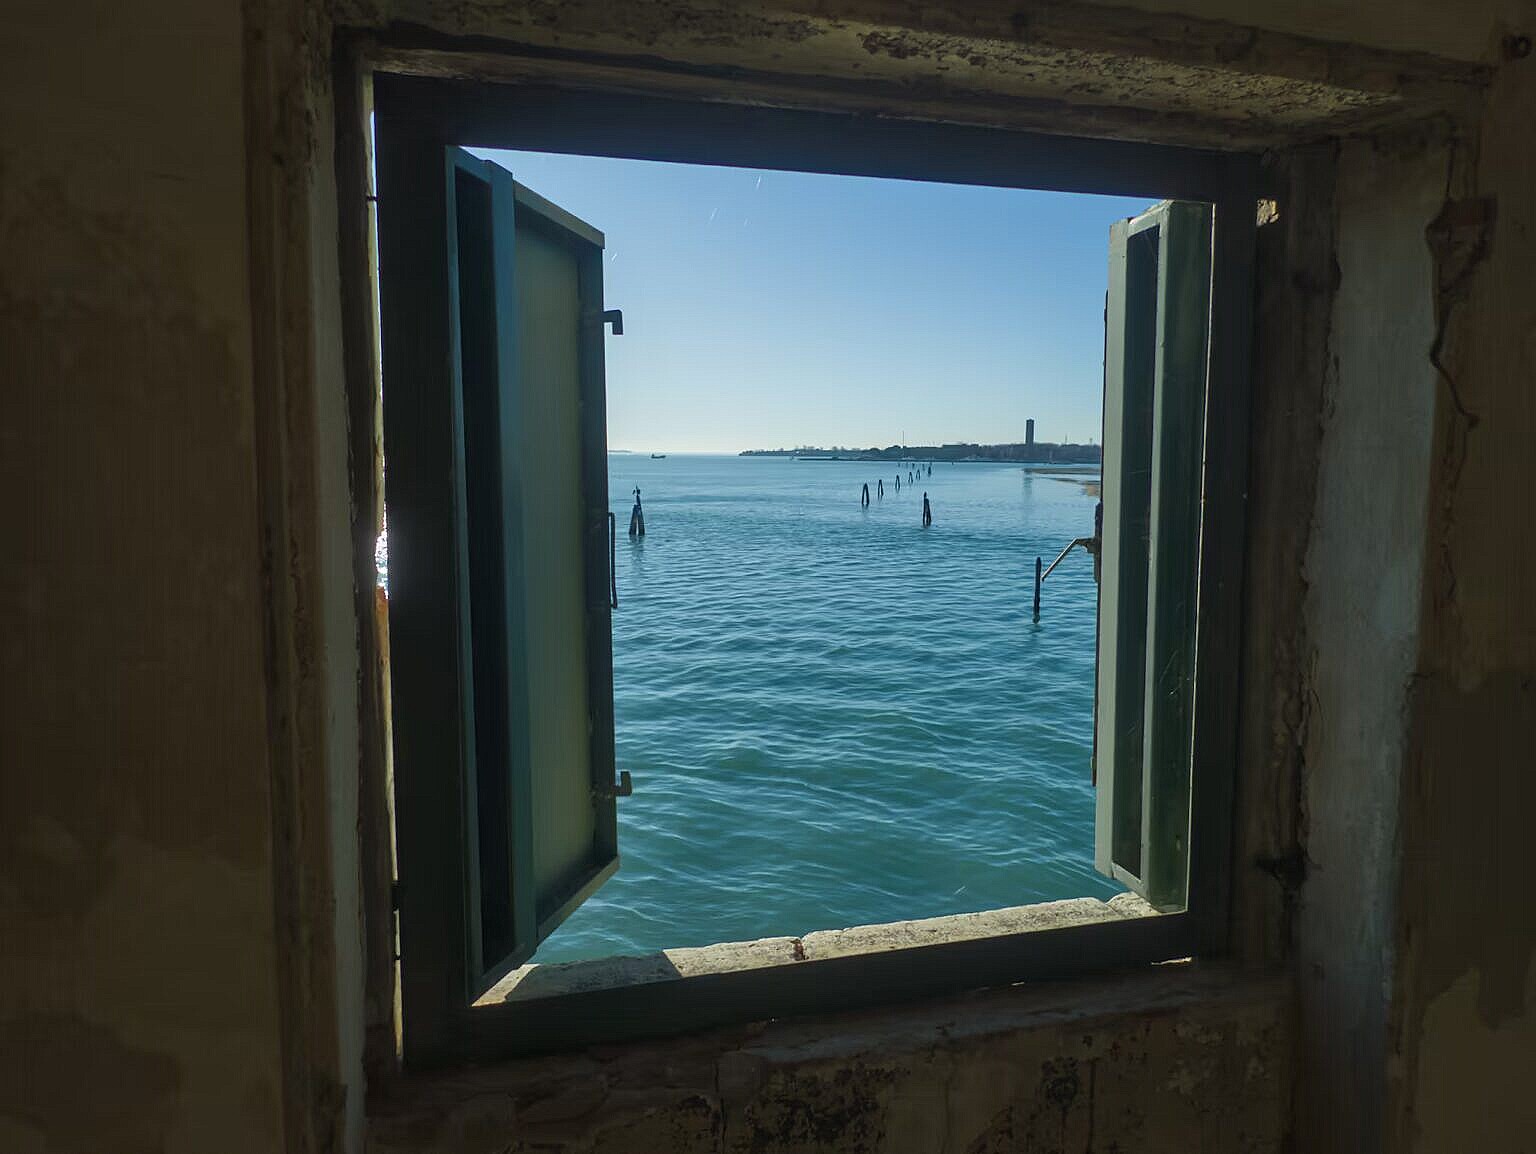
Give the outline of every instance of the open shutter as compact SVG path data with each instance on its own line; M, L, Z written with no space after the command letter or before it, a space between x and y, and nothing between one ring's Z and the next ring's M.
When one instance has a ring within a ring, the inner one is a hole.
M1103 440L1103 526L1095 754L1097 868L1140 893L1159 910L1181 909L1187 901L1196 611L1210 302L1212 216L1209 204L1167 201L1140 216L1111 226Z
M483 162L505 193L496 200L496 234L512 237L516 360L501 389L512 411L513 500L522 520L522 603L524 634L519 695L527 704L527 804L515 805L519 847L531 846L523 869L514 872L514 908L532 922L533 949L606 880L618 867L616 798L629 787L615 784L604 353L603 348L603 235Z
M504 169L380 118L379 237L386 499L390 528L390 623L403 993L424 1006L410 1020L424 1023L466 1006L514 967L618 868L614 764L601 233L518 185Z

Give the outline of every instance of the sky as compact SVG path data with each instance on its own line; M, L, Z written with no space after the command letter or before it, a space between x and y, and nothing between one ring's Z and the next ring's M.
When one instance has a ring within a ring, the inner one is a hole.
M605 233L605 307L623 310L625 334L607 337L608 446L638 452L734 451L756 448L1024 441L1026 418L1035 418L1037 441L1100 440L1103 310L1109 224L1148 208L1150 201L918 182L477 149L524 184Z

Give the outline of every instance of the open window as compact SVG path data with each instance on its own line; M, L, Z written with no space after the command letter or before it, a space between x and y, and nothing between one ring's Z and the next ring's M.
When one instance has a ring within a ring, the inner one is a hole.
M390 602L396 759L412 765L398 780L401 939L414 962L405 979L426 1002L465 1004L518 964L617 868L616 797L628 784L615 781L612 708L610 533L606 479L601 234L517 184L508 172L459 150L404 132L389 134L378 161L386 461L391 539Z
M1221 952L1224 945L1242 550L1254 162L1252 158L968 128L587 92L380 75L374 87L384 448L389 527L389 643L401 1000L406 1060L415 1066L565 1047ZM1115 227L1110 238L1095 768L1097 789L1095 866L1145 897L1161 915L808 957L722 972L671 974L664 983L578 988L514 1001L485 996L615 871L618 860L617 802L629 785L614 763L612 616L616 594L607 473L602 235L459 145L700 162L1174 199Z
M1184 908L1188 892L1197 615L1212 233L1210 204L1166 201L1144 214L1113 225L1110 241L1105 353L1102 566L1099 608L1095 784L1097 788L1095 864L1101 872L1126 884L1161 911Z

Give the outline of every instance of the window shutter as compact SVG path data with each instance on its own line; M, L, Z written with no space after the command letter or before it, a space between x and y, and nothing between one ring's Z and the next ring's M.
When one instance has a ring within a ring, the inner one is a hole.
M1140 893L1159 910L1182 909L1187 899L1196 606L1210 303L1212 216L1209 204L1167 201L1137 218L1111 226L1103 440L1103 527L1095 748L1096 868Z
M501 391L513 413L513 485L510 495L523 523L521 591L524 628L520 697L527 702L528 802L513 805L519 824L518 845L532 845L513 903L531 921L537 945L618 869L612 675L609 512L607 483L602 234L487 165L503 189L496 205L496 233L512 238L516 359Z
M465 1005L534 953L537 945L614 872L618 864L614 763L601 233L515 183L505 169L400 130L380 144L379 203L386 499L390 523L392 690L404 993L423 982L434 1003Z

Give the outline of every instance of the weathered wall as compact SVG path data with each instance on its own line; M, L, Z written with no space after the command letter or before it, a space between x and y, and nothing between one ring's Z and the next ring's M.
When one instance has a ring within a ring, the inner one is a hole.
M346 497L329 91L329 5L301 0L156 1L124 11L78 0L8 6L0 71L0 616L0 1149L338 1149L360 1138L355 802L356 680ZM1273 958L1293 898L1302 1036L1298 1120L1397 1150L1510 1149L1536 1125L1522 1073L1536 1064L1536 915L1520 889L1536 744L1533 497L1536 179L1528 136L1536 94L1532 60L1497 60L1502 35L1536 25L1531 0L1251 6L1238 0L1138 0L1137 5L929 5L853 0L835 17L818 5L651 2L622 6L348 0L342 22L378 28L409 20L439 31L658 61L691 84L746 90L753 77L799 77L815 100L1176 139L1305 138L1331 125L1465 106L1457 84L1484 74L1376 51L1436 52L1493 67L1487 115L1445 186L1443 159L1350 145L1341 156L1337 333L1301 335L1264 412L1289 424L1254 459L1316 456L1316 519L1302 522L1280 488L1255 486L1256 505L1285 520L1263 555L1280 600L1251 599L1254 613L1305 605L1304 630L1273 629L1266 644L1284 660L1260 720L1273 808L1245 846L1281 855L1237 882L1251 956ZM644 1147L654 1131L775 1148L932 1148L913 1103L939 1105L952 1148L1068 1142L1084 1147L1232 1149L1239 1125L1261 1151L1279 1142L1283 998L1094 1012L1093 1024L999 1001L951 1023L892 1016L737 1039L723 1056L661 1064L656 1050L550 1066L546 1089L509 1098L506 1069L426 1088L380 1130L380 1148L472 1148L535 1137L576 1148ZM1298 293L1334 293L1323 234L1286 225ZM1306 543L1305 583L1284 579L1286 550ZM1332 181L1327 149L1304 163L1308 181ZM1437 325L1445 375L1424 376ZM1311 861L1284 856L1302 832Z
M1308 587L1302 564L1312 530L1322 432L1323 398L1335 375L1331 341L1334 299L1338 282L1334 194L1337 145L1324 143L1266 156L1263 176L1277 211L1262 213L1255 246L1254 360L1244 607L1244 640L1233 863L1234 953L1247 964L1272 964L1286 957L1295 933L1296 904L1306 873L1302 841L1302 763L1311 694L1308 685L1312 659L1303 611Z
M273 1150L283 1133L260 531L254 451L240 7L168 0L143 11L52 3L8 5L0 57L0 169L0 541L0 735L0 1148L17 1151Z
M1298 1079L1298 1138L1303 1149L1349 1151L1377 1149L1384 1103L1388 1005L1393 981L1397 851L1396 806L1406 742L1406 702L1416 657L1436 379L1426 353L1433 336L1432 267L1423 232L1444 194L1446 163L1443 151L1418 138L1387 144L1352 142L1341 150L1335 187L1338 280L1329 342L1332 358L1324 390L1313 524L1305 562L1305 632L1311 647L1304 739L1307 881L1301 890L1294 946L1302 1013L1302 1074Z
M1530 1092L1536 1063L1536 908L1523 886L1536 800L1536 471L1536 156L1529 144L1536 111L1536 60L1526 56L1500 69L1478 137L1459 152L1444 208L1426 230L1436 261L1434 312L1440 366L1420 653L1406 720L1410 741L1400 808L1403 844L1390 1133L1401 1150L1528 1150L1536 1129L1536 1096Z
M737 99L872 111L1111 137L1259 148L1280 140L1305 141L1338 129L1428 116L1466 107L1468 88L1480 84L1482 67L1431 55L1433 44L1416 43L1409 52L1379 52L1368 37L1344 52L1325 39L1251 26L1235 2L1197 17L1069 1L1019 5L1008 0L913 5L902 0L845 0L832 7L795 0L751 0L725 5L687 0L638 0L617 8L606 0L566 0L557 9L524 0L338 0L336 18L342 25L380 31L389 42L415 46L416 54L391 58L401 67L490 78L533 76L567 83L634 84L634 66L647 70L646 86L688 95L727 90Z
M725 1032L669 1045L511 1064L417 1081L375 1115L368 1144L373 1154L510 1154L535 1151L796 1154L930 1154L944 1150L983 1154L1017 1151L1136 1151L1142 1154L1279 1154L1288 1107L1291 1030L1289 990L1277 981L1234 983L1230 975L1169 969L1131 981L1000 992L901 1010Z
M1107 7L1124 7L1192 16L1252 26L1300 36L1399 51L1430 53L1447 58L1471 61L1489 58L1497 37L1509 31L1530 29L1532 14L1531 0L1459 0L1454 5L1438 0L1290 0L1283 4L1258 4L1235 0L1108 0L1090 0Z
M168 1L130 7L29 2L7 5L0 46L0 268L0 648L0 1148L9 1151L294 1150L339 1142L345 1110L360 1120L362 1089L348 1075L347 1003L362 993L333 940L357 931L358 903L345 884L355 821L329 773L356 782L352 612L326 613L321 586L350 589L345 441L338 390L327 413L301 385L337 344L297 339L328 326L310 302L335 290L292 292L294 282L328 276L288 211L265 211L303 186L309 152L268 182L248 180L249 57L278 71L312 63L270 26L252 36L259 6ZM262 179L285 160L281 146L257 149ZM270 114L303 120L303 108L273 99ZM322 212L335 199L324 179L314 186ZM303 258L276 271L285 244Z

